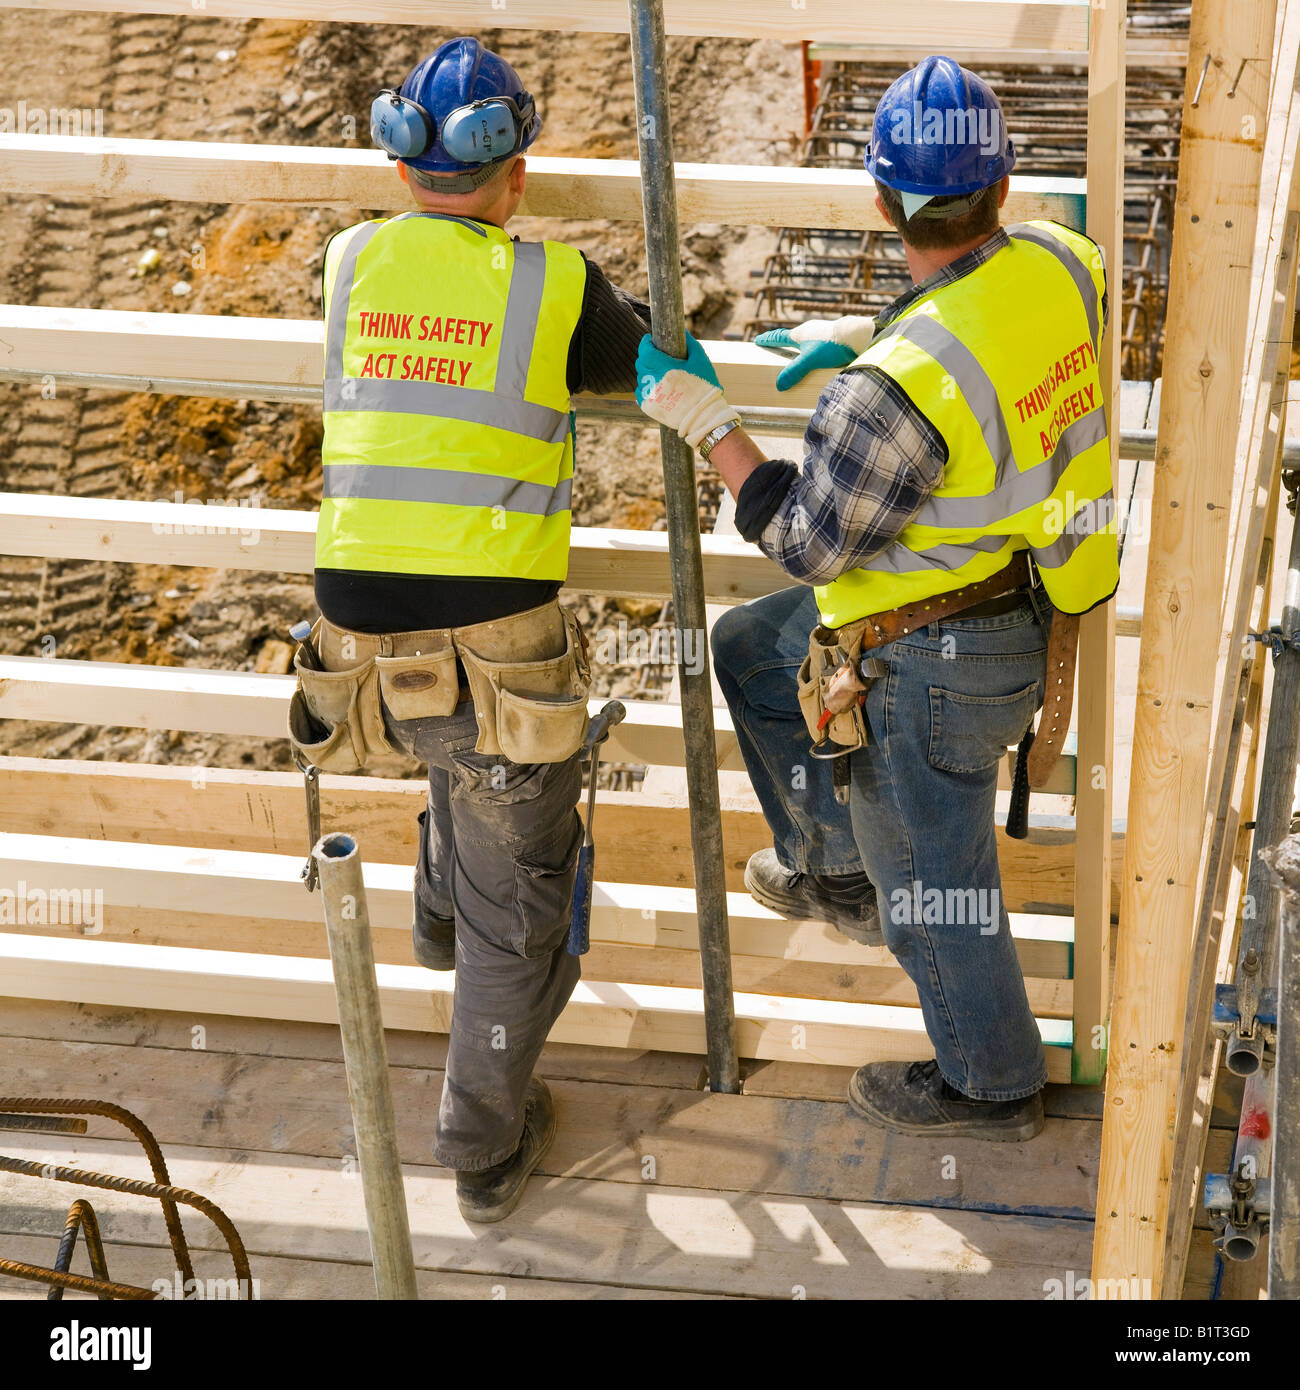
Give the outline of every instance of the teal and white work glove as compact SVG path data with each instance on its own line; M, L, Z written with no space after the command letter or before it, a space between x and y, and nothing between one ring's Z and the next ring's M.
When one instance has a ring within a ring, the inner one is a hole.
M845 368L867 348L875 333L875 319L870 317L847 316L832 320L809 320L791 329L770 330L757 336L755 343L764 348L797 354L777 377L778 390L785 391L795 387L810 371Z
M724 398L718 377L700 342L688 333L686 359L674 358L657 348L648 334L641 339L636 364L637 380L636 401L645 414L660 424L673 429L694 449L717 426L739 418L739 414Z

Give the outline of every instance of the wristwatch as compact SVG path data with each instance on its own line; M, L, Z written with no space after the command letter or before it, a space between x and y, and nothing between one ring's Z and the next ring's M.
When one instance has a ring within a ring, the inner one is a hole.
M698 450L702 458L707 462L713 449L720 440L740 425L740 418L733 418L716 427L705 436L699 443Z

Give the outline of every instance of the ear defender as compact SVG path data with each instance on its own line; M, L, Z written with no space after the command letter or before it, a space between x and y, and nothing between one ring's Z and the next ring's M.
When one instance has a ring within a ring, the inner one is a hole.
M524 126L517 118L513 102L491 97L460 108L450 113L443 122L441 137L443 146L449 156L462 164L483 164L505 157L518 147Z
M372 103L370 114L370 129L372 141L394 159L416 159L426 152L435 141L434 122L421 105L387 88L377 96Z

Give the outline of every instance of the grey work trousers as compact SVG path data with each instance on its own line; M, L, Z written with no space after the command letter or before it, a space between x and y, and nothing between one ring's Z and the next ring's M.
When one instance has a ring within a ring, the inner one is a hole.
M472 701L465 700L451 716L385 721L394 744L429 766L429 793L415 881L415 911L424 919L455 919L455 973L453 1017L433 1155L443 1166L467 1172L487 1168L513 1155L522 1136L526 1089L548 1032L568 1001L580 976L579 959L566 951L572 893L583 830L576 807L581 791L581 755L561 763L526 765L474 751L478 730Z

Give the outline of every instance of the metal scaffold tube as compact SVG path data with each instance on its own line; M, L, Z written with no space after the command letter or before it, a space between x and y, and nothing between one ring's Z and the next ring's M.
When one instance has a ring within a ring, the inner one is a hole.
M335 987L346 1074L378 1297L385 1300L417 1300L418 1296L405 1195L398 1150L381 1010L359 848L351 835L333 832L320 838L312 852L318 870Z
M1268 1292L1270 1300L1300 1300L1300 1143L1296 1142L1300 1116L1300 835L1291 835L1274 849L1264 851L1268 864L1277 875L1281 902L1277 981L1278 995L1276 1062L1274 1070L1274 1150L1272 1160L1272 1203Z
M692 672L680 655L689 648L679 641L679 676L707 1037L709 1086L712 1091L739 1092L729 939L711 685L708 666ZM640 166L642 180L653 341L661 351L684 359L686 346L672 140L661 0L629 0ZM674 610L679 631L699 634L701 650L707 628L694 453L674 430L660 427Z

